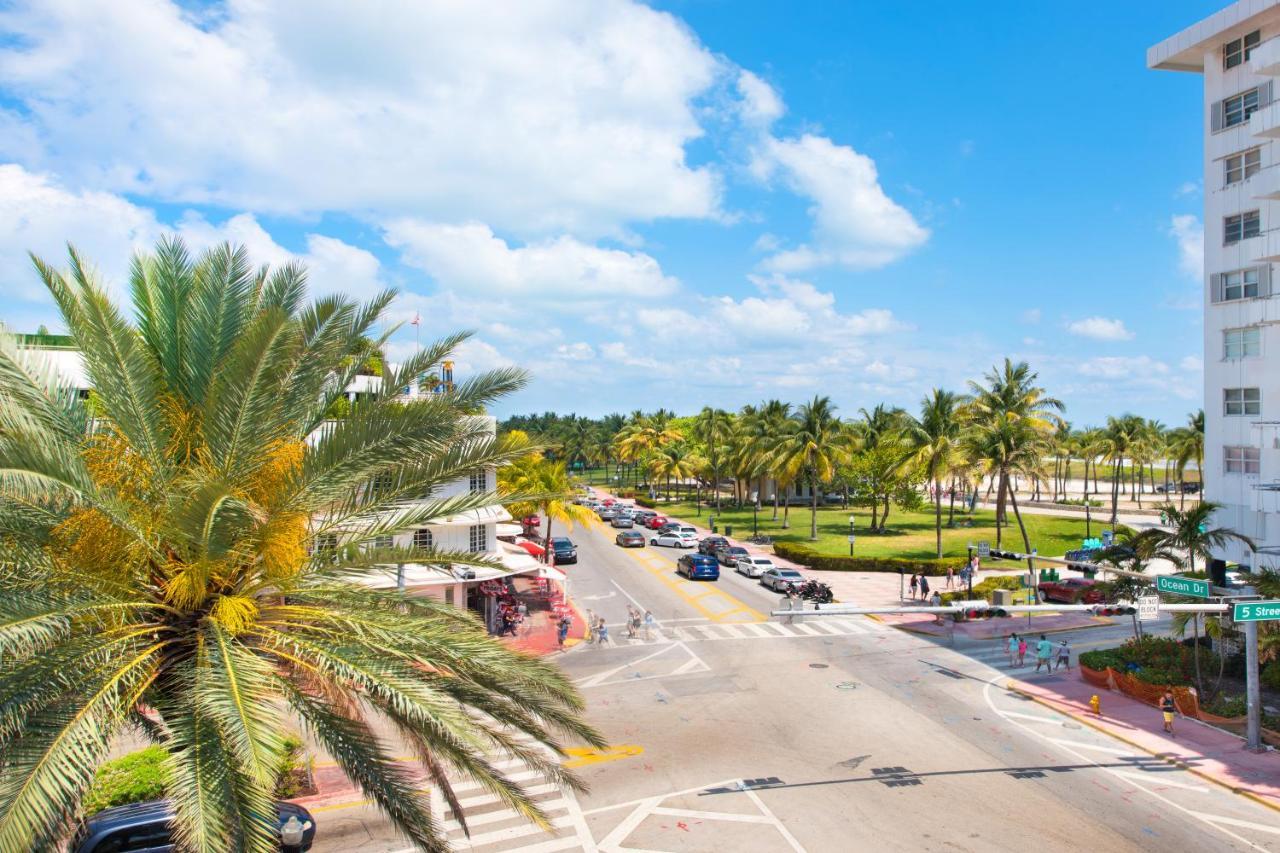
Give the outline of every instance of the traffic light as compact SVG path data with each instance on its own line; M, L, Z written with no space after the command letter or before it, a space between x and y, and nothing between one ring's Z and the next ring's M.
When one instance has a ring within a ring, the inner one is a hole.
M1092 610L1093 615L1098 616L1132 615L1136 613L1136 608L1126 604L1106 604L1104 605L1095 605Z

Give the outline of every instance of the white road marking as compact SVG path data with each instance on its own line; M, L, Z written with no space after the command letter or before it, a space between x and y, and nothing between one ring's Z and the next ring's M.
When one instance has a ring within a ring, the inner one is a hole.
M1209 787L1202 785L1194 785L1161 778L1162 773L1167 771L1158 771L1150 773L1122 771L1116 771L1116 775L1134 780L1152 784L1158 787L1169 787L1196 792L1209 793Z
M803 623L796 623L793 628L807 634L821 636L824 632L819 631L810 625Z
M772 824L773 822L769 817L758 815L687 810L663 807L654 807L649 814L700 819L705 820L732 821L750 823Z
M1131 749L1127 750L1083 742L1059 738L1047 738L1052 742L1066 746L1075 748L1092 750L1118 756L1127 757L1135 757L1135 751Z
M1190 813L1202 819L1216 824L1219 823L1253 830L1271 834L1280 834L1280 826L1272 825L1266 825L1254 822L1218 815L1194 811Z
M588 687L593 686L626 669L654 658L682 644L670 644L663 646L657 650L634 661L628 662L609 670L575 681L579 687Z
M755 792L749 789L744 792L767 817L773 820L775 828L780 832L787 841L793 850L797 853L806 853L803 847L797 840L776 817Z
M730 638L737 639L744 638L745 635L735 626L728 624L721 624L717 626L719 630L727 634Z
M1002 715L1007 717L1023 719L1063 726L1063 721L1038 715L1026 714L1018 712L1002 711Z

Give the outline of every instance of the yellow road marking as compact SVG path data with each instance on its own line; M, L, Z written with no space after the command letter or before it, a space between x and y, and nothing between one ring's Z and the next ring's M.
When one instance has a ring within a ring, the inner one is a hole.
M622 744L607 747L601 750L586 747L578 748L567 748L563 751L571 757L561 763L567 769L578 768L594 764L615 761L640 755L645 751L639 745L631 744Z
M699 586L702 591L696 596L686 592L684 588L694 586L691 582L677 576L673 578L674 567L659 558L643 557L627 549L626 553L642 567L693 608L713 622L722 622L726 616L733 614L743 614L744 618L734 619L738 622L750 621L761 622L766 621L765 615L728 593L716 588L707 589ZM729 609L710 609L701 603L700 599L712 599L720 601L727 605ZM658 565L651 564L656 560Z

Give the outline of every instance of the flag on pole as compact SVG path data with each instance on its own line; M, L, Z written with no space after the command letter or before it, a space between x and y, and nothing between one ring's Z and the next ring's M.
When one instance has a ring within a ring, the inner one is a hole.
M416 311L414 317L411 321L411 325L418 326L420 325L420 316Z

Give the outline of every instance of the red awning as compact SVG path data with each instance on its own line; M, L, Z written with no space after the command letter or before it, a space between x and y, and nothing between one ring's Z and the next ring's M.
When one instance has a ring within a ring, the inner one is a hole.
M544 548L530 541L520 541L515 543L531 555L537 557L543 556Z

